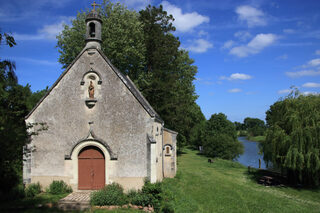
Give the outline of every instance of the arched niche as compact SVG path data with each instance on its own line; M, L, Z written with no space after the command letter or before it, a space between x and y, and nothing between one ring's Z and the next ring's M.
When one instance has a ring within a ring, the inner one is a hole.
M173 147L171 144L165 144L163 147L164 155L167 156L171 156L172 155Z
M84 74L80 83L82 87L84 98L85 96L85 102L88 107L89 108L90 108L94 107L100 96L100 91L102 82L100 74L92 69L90 70Z

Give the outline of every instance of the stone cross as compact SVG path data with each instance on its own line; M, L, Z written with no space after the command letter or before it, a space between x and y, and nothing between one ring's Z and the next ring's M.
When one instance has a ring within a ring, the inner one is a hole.
M92 5L91 3L92 8L93 6L93 11L95 11L95 7L99 5L95 3L95 0Z

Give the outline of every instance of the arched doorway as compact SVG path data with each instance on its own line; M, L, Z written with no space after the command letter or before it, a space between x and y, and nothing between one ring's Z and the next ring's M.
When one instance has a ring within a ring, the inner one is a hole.
M85 190L100 189L104 187L105 185L105 158L103 152L98 148L94 146L87 146L80 151L78 157L78 189L81 190Z

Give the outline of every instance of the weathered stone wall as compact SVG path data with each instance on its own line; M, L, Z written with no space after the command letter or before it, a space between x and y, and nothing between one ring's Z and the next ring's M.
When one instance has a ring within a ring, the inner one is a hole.
M176 149L177 151L176 143L176 139L177 133L173 131L166 129L164 129L163 132L163 138L164 148L163 152L164 164L163 169L164 167L163 173L164 171L164 177L169 177L171 178L175 176L176 174L177 167L176 162ZM169 150L169 153L166 151Z
M31 123L40 122L44 122L48 125L48 130L42 132L38 135L32 137L32 143L35 149L32 153L31 170L31 177L37 177L37 180L41 180L41 177L52 177L67 180L72 179L71 174L65 170L65 155L69 155L75 144L89 134L90 127L89 122L93 122L91 128L96 136L106 142L114 153L118 156L116 166L110 175L110 181L118 179L131 177L139 181L147 176L147 134L151 134L152 129L154 122L146 111L106 62L97 50L91 49L85 51L54 87L49 94L29 117L26 121ZM83 75L91 69L91 68L100 75L101 86L95 80L95 98L97 101L94 107L90 109L86 106L85 101L88 97L88 81L81 85Z

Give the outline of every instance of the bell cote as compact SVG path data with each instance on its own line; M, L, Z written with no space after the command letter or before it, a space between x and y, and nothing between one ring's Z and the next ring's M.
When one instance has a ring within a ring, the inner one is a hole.
M95 6L97 6L97 5L95 2L92 4L93 8L87 15L86 18L86 48L96 48L101 49L101 28L102 22L101 17L97 11L95 10Z

